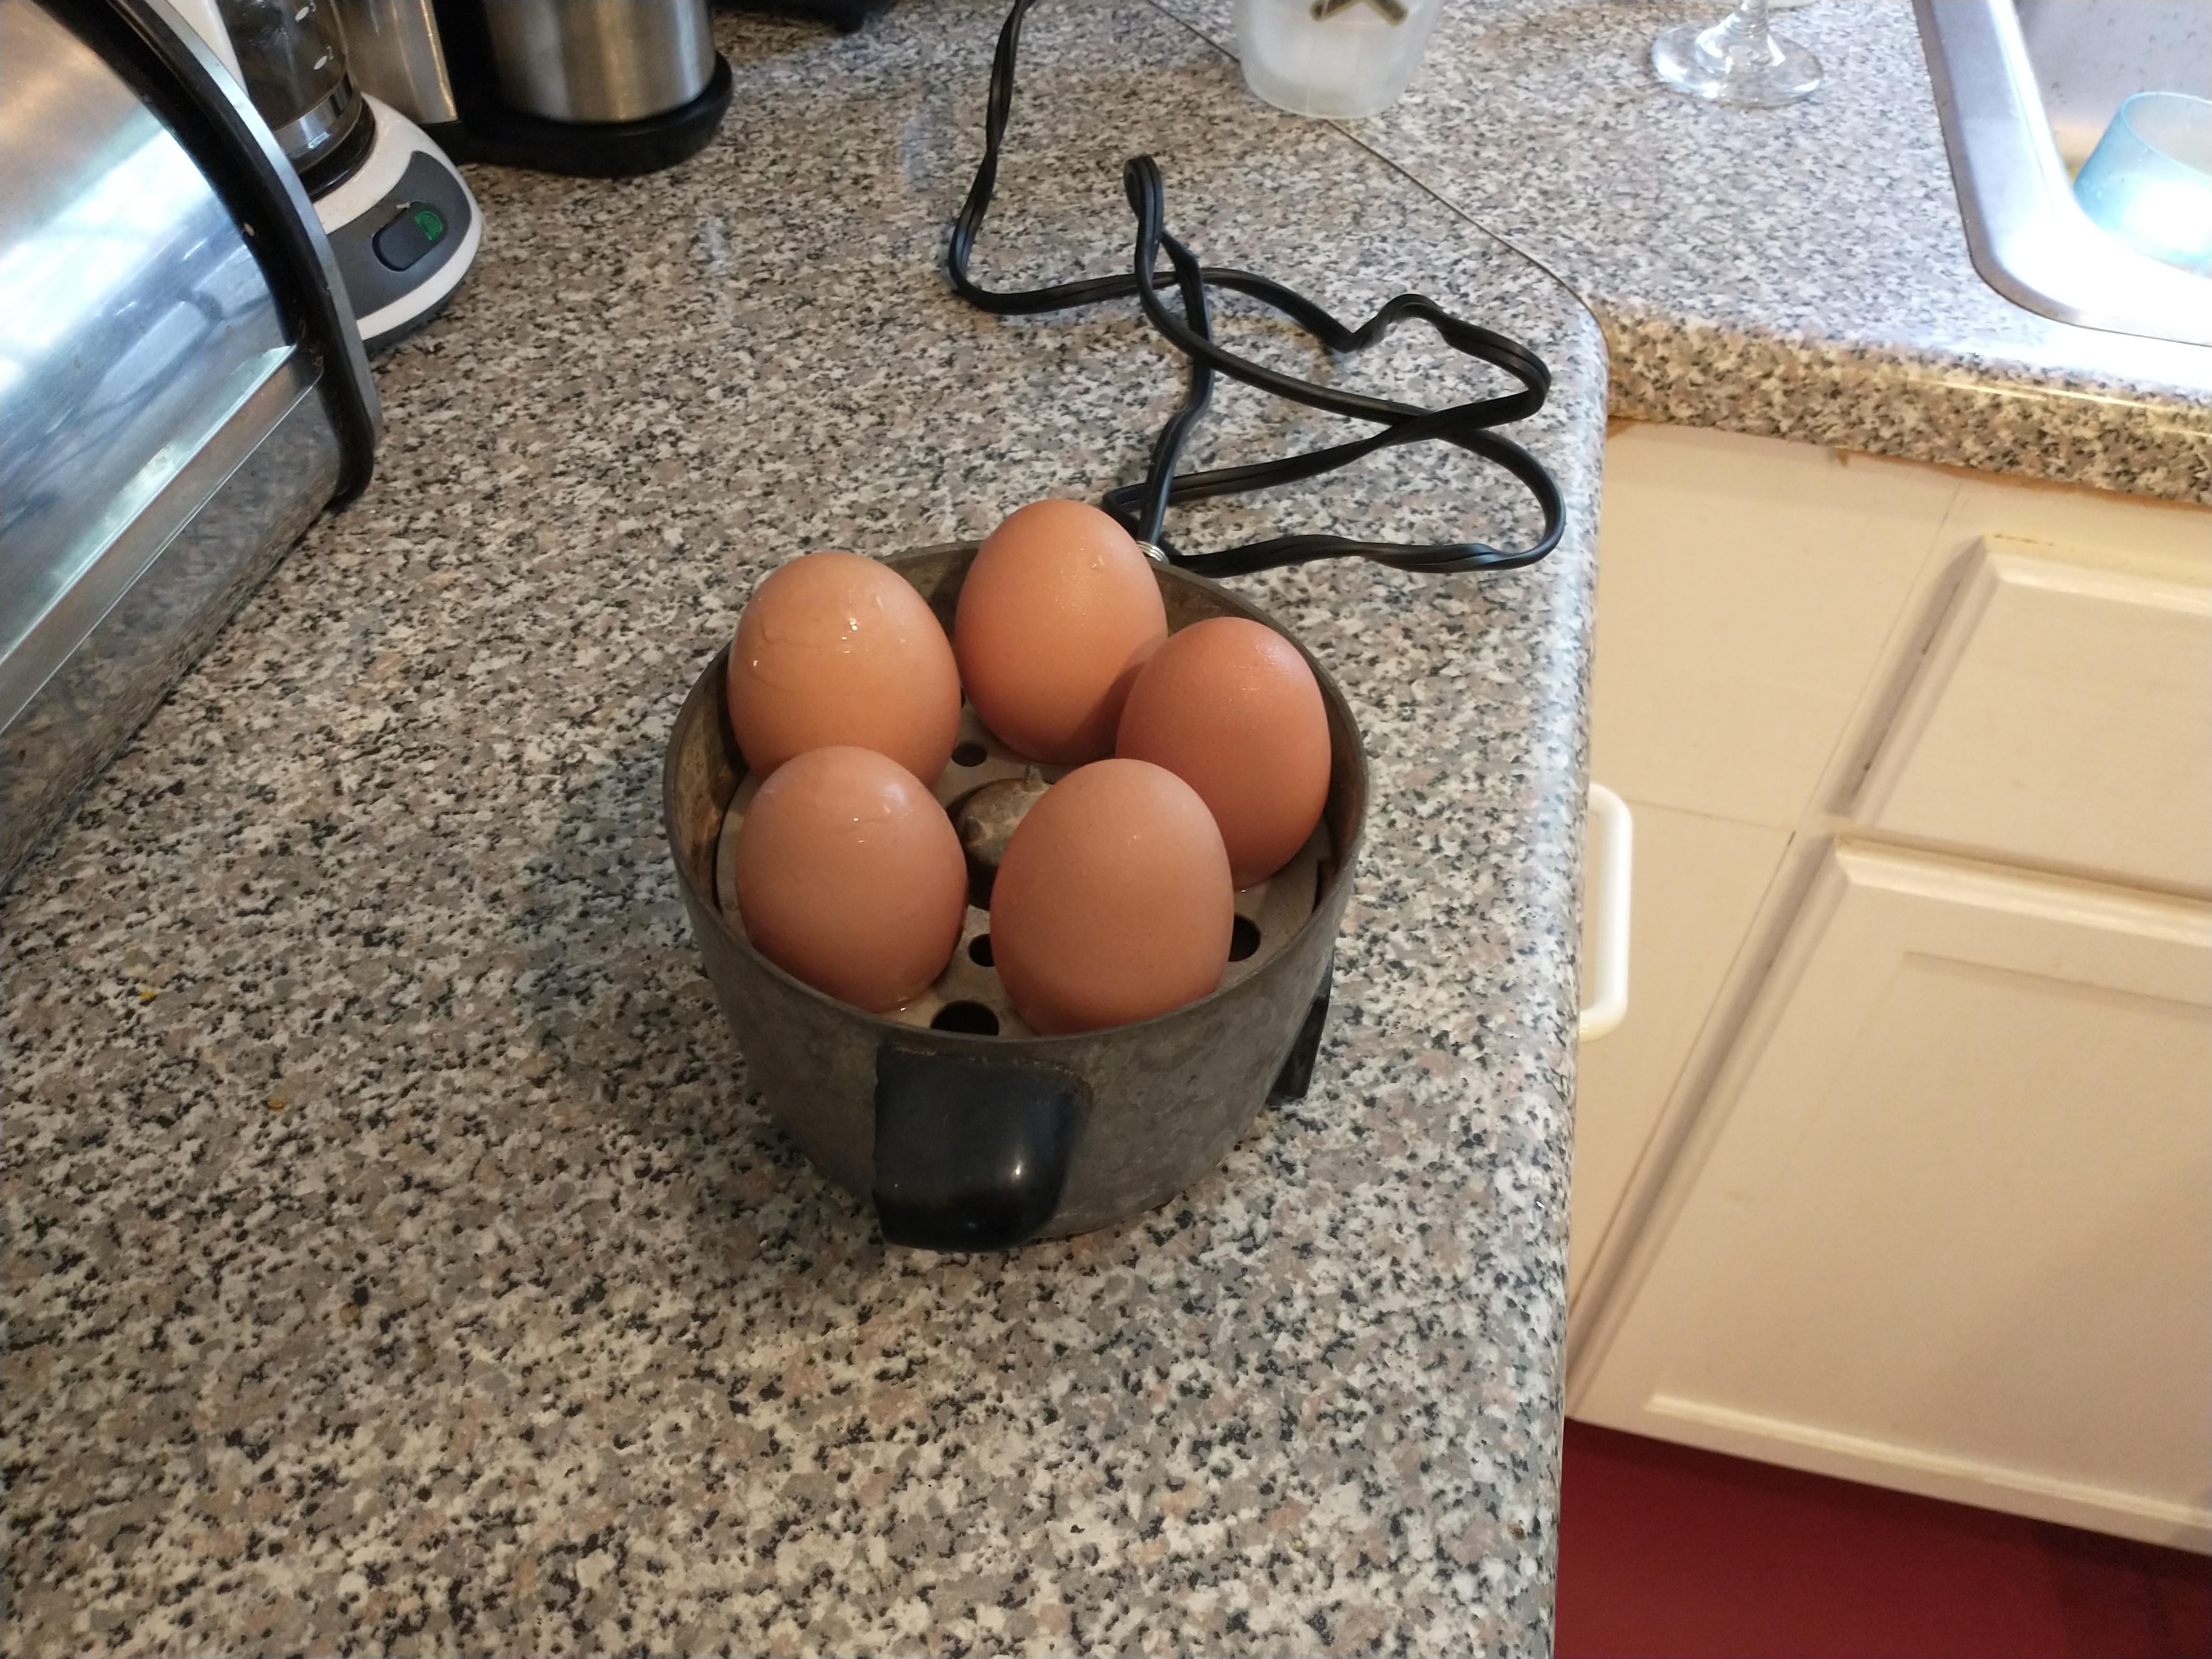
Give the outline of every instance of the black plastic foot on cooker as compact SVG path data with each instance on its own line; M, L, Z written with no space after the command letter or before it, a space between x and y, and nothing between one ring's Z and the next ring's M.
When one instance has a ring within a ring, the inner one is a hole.
M1298 1034L1268 1094L1268 1104L1274 1105L1304 1098L1310 1087L1321 1041L1329 1012L1334 969L1334 951L1325 961L1322 980Z
M887 1243L941 1250L984 1250L1010 1248L1036 1236L1057 1211L1087 1115L1087 1099L1079 1084L1059 1073L993 1060L916 1052L886 1042L878 1052L875 1087L873 1201Z

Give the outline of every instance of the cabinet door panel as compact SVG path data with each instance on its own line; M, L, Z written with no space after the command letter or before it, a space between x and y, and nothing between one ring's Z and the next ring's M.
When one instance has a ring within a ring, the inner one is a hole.
M1845 845L1822 874L1711 1099L1628 1285L1575 1390L1577 1414L1613 1425L1835 1474L2197 1547L2212 1544L2212 913L2199 904Z
M2212 882L2212 588L2077 563L1996 544L1984 546L1953 603L1863 788L1855 817L1889 833L2203 891Z
M1958 483L1936 470L1731 434L1637 425L1618 432L1607 443L1591 708L1591 772L1629 799L1788 830L1802 816L1933 551Z

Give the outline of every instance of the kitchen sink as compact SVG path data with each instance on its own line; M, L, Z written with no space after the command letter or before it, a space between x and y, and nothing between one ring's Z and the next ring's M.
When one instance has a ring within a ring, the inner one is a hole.
M2093 223L2075 200L2071 179L2125 97L2148 89L2212 95L2212 0L1913 0L1974 264L1992 288L2031 312L2087 327L2212 346L2212 282L2138 252Z

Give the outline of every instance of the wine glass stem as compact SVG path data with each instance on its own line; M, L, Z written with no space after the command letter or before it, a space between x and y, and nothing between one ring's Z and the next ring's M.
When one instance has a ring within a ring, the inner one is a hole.
M1726 64L1729 73L1735 73L1736 64L1763 64L1771 61L1775 54L1769 27L1769 0L1740 0L1729 15L1699 35L1698 44L1700 52L1709 55L1716 66Z

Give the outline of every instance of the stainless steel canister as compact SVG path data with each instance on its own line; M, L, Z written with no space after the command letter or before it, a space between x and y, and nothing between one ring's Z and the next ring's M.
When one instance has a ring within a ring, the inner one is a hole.
M484 0L500 92L512 108L551 120L614 124L647 118L687 105L706 89L715 64L706 0Z
M344 34L350 77L363 89L423 126L441 126L459 119L459 111L433 0L336 0Z

